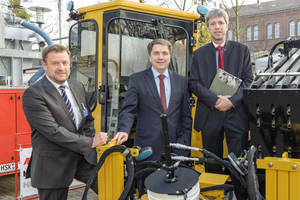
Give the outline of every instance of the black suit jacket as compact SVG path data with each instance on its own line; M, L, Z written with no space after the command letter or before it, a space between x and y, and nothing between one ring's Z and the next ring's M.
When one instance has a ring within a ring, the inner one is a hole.
M189 87L191 91L198 98L197 103L194 126L195 130L199 132L202 128L205 122L207 116L210 111L213 110L218 99L217 95L213 94L209 89L210 86L217 72L216 63L216 52L217 50L212 43L210 43L202 47L201 47L194 52L194 56L189 78ZM227 40L223 48L224 64L224 70L242 79L242 82L236 93L228 99L233 103L235 114L235 118L240 127L244 131L248 131L249 127L248 112L248 108L243 99L243 89L248 88L251 83L253 78L249 50L247 46L238 42Z
M129 134L136 115L137 115L137 124L134 144L143 148L146 147L152 147L153 153L148 159L151 160L160 160L160 156L164 151L161 126L160 115L165 113L164 111L151 68L131 75L130 77L128 89L126 93L121 112L119 116L118 130ZM177 142L183 144L190 145L190 141L192 125L191 110L190 108L189 97L187 82L185 77L179 74L169 70L171 87L171 95L167 112L167 118L169 137L171 143ZM188 155L189 151L179 150L173 150L175 154L184 155Z
M23 109L32 130L31 139L33 151L27 171L27 177L31 176L32 187L45 189L54 188L65 188L69 186L73 180L77 166L77 161L79 154L86 155L90 152L95 132L94 125L94 119L89 110L88 116L84 117L82 103L87 108L89 108L88 102L84 86L79 82L68 80L68 83L82 115L82 120L77 131L71 116L65 103L58 91L48 79L45 75L42 79L26 89L23 95Z

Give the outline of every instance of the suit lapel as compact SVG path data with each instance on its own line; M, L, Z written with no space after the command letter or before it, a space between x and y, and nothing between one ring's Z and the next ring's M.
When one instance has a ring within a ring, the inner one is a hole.
M57 90L53 85L47 78L46 75L43 78L43 86L46 92L52 96L60 105L68 116L71 122L75 125L72 119L72 117L65 103L60 94Z
M83 105L82 107L81 103L84 103L80 98L82 95L78 89L78 88L73 85L71 81L68 80L68 82L70 89L77 104L79 108L81 116L82 116L82 119L78 127L79 127L80 130L81 125L84 121L83 110Z
M149 89L151 92L155 100L159 106L163 113L164 113L164 111L161 101L157 88L154 78L154 76L151 70L151 68L149 68L149 69L145 71L145 79L149 88Z
M169 70L170 81L171 89L171 93L169 103L167 112L169 112L169 108L175 107L171 105L175 102L177 97L176 94L179 94L178 91L175 90L180 87L176 87L176 83L175 76L173 71Z

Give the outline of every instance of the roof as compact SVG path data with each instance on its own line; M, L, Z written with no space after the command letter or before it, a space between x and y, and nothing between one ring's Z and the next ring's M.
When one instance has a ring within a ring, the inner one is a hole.
M275 12L287 10L300 8L300 1L298 0L270 0L272 1L262 2L258 3L260 4L254 3L256 4L242 5L240 12L240 17L243 16L266 13L271 12ZM228 8L228 13L232 13L233 12L232 8ZM230 15L232 17L234 17L234 14Z

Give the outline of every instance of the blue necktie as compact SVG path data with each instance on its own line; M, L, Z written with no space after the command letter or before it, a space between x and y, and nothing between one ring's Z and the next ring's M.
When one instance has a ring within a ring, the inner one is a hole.
M75 117L72 106L68 97L65 91L65 86L61 86L58 88L60 88L62 92L61 95L66 104L71 115L75 125L76 125Z

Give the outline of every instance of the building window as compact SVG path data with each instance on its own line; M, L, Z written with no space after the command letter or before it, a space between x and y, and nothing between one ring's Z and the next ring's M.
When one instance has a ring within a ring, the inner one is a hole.
M251 41L251 27L247 27L247 41Z
M228 30L228 40L232 40L232 31L230 30Z
M254 27L254 40L258 40L258 27L256 24Z
M297 23L297 35L300 36L300 19Z
M295 22L293 21L292 20L289 24L290 36L295 36Z
M272 24L268 24L267 27L267 37L268 39L272 39Z
M279 38L280 36L280 27L279 23L275 23L275 38Z

